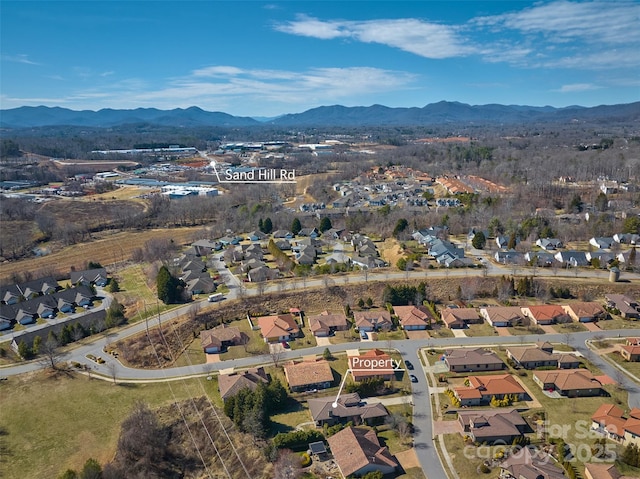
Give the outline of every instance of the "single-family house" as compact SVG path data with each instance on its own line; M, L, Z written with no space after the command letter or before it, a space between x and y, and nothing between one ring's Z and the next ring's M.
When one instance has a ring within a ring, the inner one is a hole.
M331 387L334 380L333 372L329 364L326 360L308 360L296 363L292 362L284 366L284 373L291 390L295 392L311 390L324 389Z
M293 238L295 236L290 231L284 230L276 230L272 235L274 239L285 239L289 240Z
M312 228L304 228L299 231L298 236L314 238L316 238L320 237L320 233L318 229L314 227Z
M469 386L454 387L453 391L455 395L460 401L460 406L470 406L485 405L490 403L492 398L501 399L508 395L514 397L519 401L528 400L529 396L525 390L520 384L515 377L510 374L501 374L497 375L477 376L468 376L468 382Z
M571 318L560 305L554 305L544 304L542 305L533 305L522 307L521 309L524 315L529 318L534 324L541 325L550 325L556 323L561 323L570 322Z
M595 250L597 251L586 252L586 257L592 266L598 265L602 269L606 269L612 262L616 260L616 254L610 251L600 250Z
M584 463L585 468L584 475L585 479L631 479L631 476L623 475L618 469L615 464L598 462L599 463Z
M354 312L354 318L355 326L358 331L372 332L373 331L387 331L391 329L393 325L390 313L385 310L370 310L368 311L360 311Z
M387 447L381 445L374 430L355 427L352 426L344 429L329 437L327 441L340 471L343 477L362 476L369 472L380 471L385 475L394 473L399 464L390 453Z
M229 346L237 345L243 343L243 335L237 327L228 326L223 324L212 329L200 331L201 344L204 352L209 354L222 352Z
M480 315L486 320L488 324L494 327L509 327L520 323L524 317L520 307L512 306L503 307L499 306L493 307L485 307L480 309Z
M394 362L388 354L378 349L373 349L356 356L349 356L348 360L349 364L349 368L355 381L361 381L366 379L379 378L386 380L392 380L395 376Z
M512 444L514 439L521 437L526 433L532 432L531 428L524 418L520 415L516 409L486 409L482 410L458 410L458 421L462 428L461 434L468 436L475 442L491 444L497 443L504 444Z
M308 318L309 327L313 335L317 337L325 337L330 336L336 332L334 331L345 331L349 329L349 324L345 315L341 312L335 313L330 313L326 310L319 314Z
M436 226L412 232L412 237L421 244L426 245L430 244L434 240L438 238L445 238L448 234L449 230L447 226Z
M560 263L564 265L568 265L572 267L584 267L589 265L589 262L586 257L586 253L582 251L569 250L565 251L560 251L555 254L554 258Z
M206 256L210 254L214 251L218 251L222 249L222 244L218 241L214 241L206 239L202 239L194 242L190 245L194 250L194 251L197 256Z
M564 370L542 371L535 371L533 375L533 380L543 389L549 391L557 391L560 395L573 398L578 397L600 396L602 391L602 385L594 375L587 369L562 369Z
M502 250L498 251L494 254L494 258L498 263L503 264L520 264L524 263L524 254L518 251L512 249L510 250Z
M508 358L511 359L516 366L527 369L546 368L551 367L563 369L574 369L579 367L581 361L574 355L569 353L565 354L558 353L554 353L552 347L548 348L541 344L534 347L510 347L506 350Z
M502 370L505 366L501 359L492 351L482 348L460 348L445 351L444 358L445 363L451 372L470 372L489 371Z
M536 241L536 245L542 249L546 251L554 251L558 249L563 247L563 244L561 240L556 238L541 238Z
M640 304L630 296L622 294L606 294L605 297L608 307L617 309L622 317L626 319L636 319L640 318Z
M624 345L618 345L617 347L620 354L626 361L635 362L640 361L640 345L630 345L626 344Z
M214 292L216 289L216 285L212 278L208 275L204 275L196 278L190 279L186 282L186 288L192 295L201 294L206 294Z
M592 423L591 430L604 436L609 439L622 444L625 446L632 444L636 444L640 448L640 408L632 408L627 417L624 416L624 411L618 406L611 404L602 404L591 417Z
M9 305L14 304L24 299L20 290L17 285L14 284L0 287L0 300L3 304L7 304Z
M257 268L252 269L247 272L247 277L250 282L264 282L273 279L277 278L279 273L277 269L273 269L266 266L261 266Z
M242 272L248 273L251 270L259 268L264 267L267 265L264 261L254 258L250 259L242 262L240 267Z
M41 295L52 294L58 290L59 288L58 282L52 277L46 277L18 284L17 285L20 292L21 300L27 300Z
M550 454L539 448L524 447L509 455L505 460L500 463L500 477L506 479L567 479L563 469L556 462L556 461Z
M258 317L256 320L260 329L260 333L266 342L276 342L287 341L297 337L301 331L292 314L287 314L283 314Z
M528 265L542 267L551 267L555 260L554 254L552 253L540 251L531 251L524 254L524 260Z
M575 302L566 305L562 305L562 307L571 318L574 321L583 323L586 322L591 322L601 320L606 318L607 314L602 306L596 302Z
M88 270L80 271L70 271L70 282L75 285L82 285L89 286L93 284L97 286L102 287L106 286L108 279L107 273L105 268L97 268Z
M634 245L640 243L640 235L631 233L618 233L613 235L613 240L621 244L625 244Z
M509 243L510 237L505 235L497 235L495 238L496 245L501 249L506 249Z
M440 311L442 320L449 329L463 329L469 324L483 322L478 312L475 308L445 308Z
M613 237L593 237L589 239L589 244L599 249L611 249L612 245L613 245L614 241Z
M408 306L394 306L393 309L395 314L399 319L400 324L404 330L424 330L431 327L433 318L429 310L423 306L414 306L410 305Z
M266 240L269 236L264 233L260 231L256 230L251 232L250 232L247 237L250 241L255 242Z
M338 423L345 423L350 421L355 425L366 424L370 426L382 424L389 413L385 406L380 403L367 404L362 401L358 392L342 394L337 400L334 396L319 398L309 398L307 402L310 414L316 426L332 425ZM332 406L335 400L336 407Z
M218 377L218 386L222 400L225 401L229 398L236 395L241 390L247 388L253 390L257 388L259 384L268 382L268 377L263 367L256 368L253 368L246 371L236 372L229 374L220 374Z

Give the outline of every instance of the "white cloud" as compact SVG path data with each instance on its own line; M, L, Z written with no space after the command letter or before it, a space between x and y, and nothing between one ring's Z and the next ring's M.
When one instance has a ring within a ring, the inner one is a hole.
M3 61L26 64L31 65L41 65L40 63L30 60L26 54L19 54L15 55L2 55L0 58Z
M476 48L470 45L461 35L457 27L410 18L404 19L387 19L364 21L342 21L334 20L328 21L302 16L296 20L276 27L281 32L327 40L338 38L353 39L361 42L383 44L427 58L438 59L465 56L476 52Z
M578 83L574 84L570 84L564 85L560 88L552 91L563 93L572 93L588 91L600 89L600 87L594 84L588 83Z

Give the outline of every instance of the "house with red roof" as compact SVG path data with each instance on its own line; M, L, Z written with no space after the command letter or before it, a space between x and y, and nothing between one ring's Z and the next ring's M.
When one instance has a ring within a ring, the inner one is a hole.
M408 330L425 330L432 324L433 318L431 314L427 308L423 306L394 306L394 313L399 319L399 321L403 329Z
M274 342L287 341L297 337L300 333L300 329L292 314L281 314L279 315L263 316L256 319L262 336L265 342Z
M553 305L545 304L543 305L533 305L522 307L523 314L529 318L534 324L541 325L550 325L556 323L570 322L571 318L560 305Z
M370 472L379 471L386 475L394 473L399 464L386 447L381 445L374 430L357 427L348 427L331 436L327 440L336 463L343 477L362 476Z
M470 406L485 405L490 403L492 398L502 399L507 395L515 395L518 401L528 400L529 396L525 390L520 384L515 377L509 374L498 374L500 375L472 376L467 377L468 386L454 388L453 391L456 397L460 400L461 406Z
M395 376L394 362L388 354L378 349L373 349L357 356L349 356L349 368L355 381L360 381L373 378L381 378L385 380L392 380Z
M624 445L635 444L640 448L640 408L633 408L625 418L624 411L619 407L612 404L602 404L591 417L592 423L591 430L603 435L608 439L615 441Z

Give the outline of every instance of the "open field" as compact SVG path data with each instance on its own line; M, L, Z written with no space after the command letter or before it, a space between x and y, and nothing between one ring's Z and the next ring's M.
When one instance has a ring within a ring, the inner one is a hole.
M17 273L45 271L57 271L67 273L72 267L81 270L88 260L107 265L129 260L133 251L144 246L145 242L151 239L162 238L172 239L176 244L182 245L190 243L195 232L201 228L195 227L164 229L156 229L141 231L128 231L109 234L89 242L69 246L49 255L12 262L5 262L0 265L0 280L11 278L12 274Z
M602 321L598 321L597 326L604 330L619 329L634 329L640 327L640 321L634 320L626 320L616 316L613 316L613 319L609 320Z
M111 382L92 379L73 373L61 373L39 372L33 374L14 377L0 385L0 423L7 434L2 439L8 450L2 463L3 477L7 479L38 478L54 478L68 468L81 469L86 460L92 457L103 463L111 460L118 439L121 421L128 415L135 401L145 401L152 409L195 396L201 396L213 393L213 387L205 378L161 384L129 384L115 385Z
M640 362L631 362L624 360L621 355L617 352L614 352L606 355L606 357L610 360L617 364L624 369L637 377L640 377Z

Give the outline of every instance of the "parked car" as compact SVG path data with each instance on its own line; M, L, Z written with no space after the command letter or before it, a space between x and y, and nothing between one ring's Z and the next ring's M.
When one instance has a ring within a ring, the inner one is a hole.
M290 346L287 341L282 341L281 343L282 347L286 349L290 348Z
M414 374L410 375L410 379L412 383L416 383L418 382L418 378L414 375L412 375Z
M409 361L405 361L406 368L409 370L413 370L414 368L413 364Z

